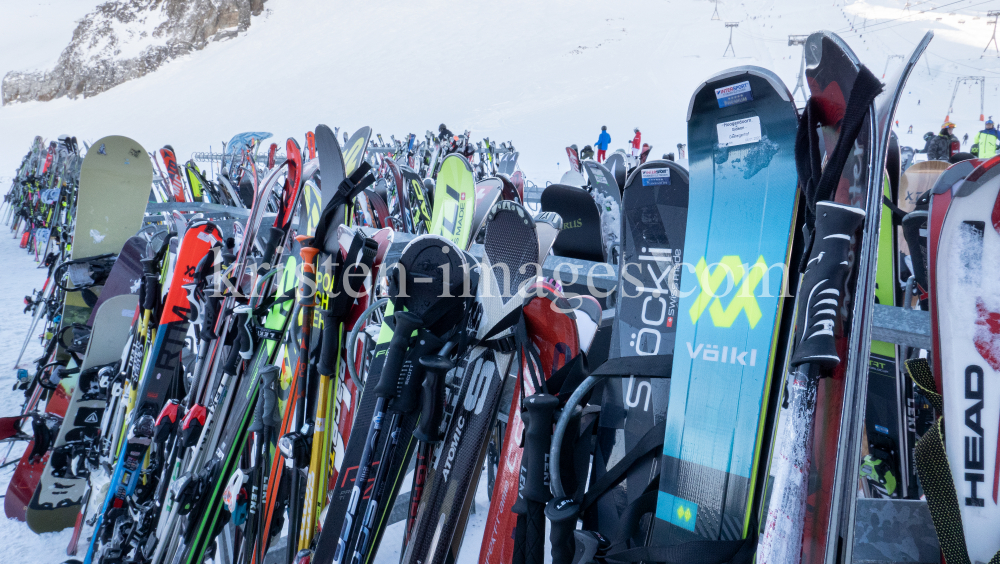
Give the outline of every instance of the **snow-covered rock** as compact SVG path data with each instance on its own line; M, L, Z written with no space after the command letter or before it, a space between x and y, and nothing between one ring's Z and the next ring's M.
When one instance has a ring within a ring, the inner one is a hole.
M63 51L53 69L45 71L13 71L6 74L2 84L2 103L33 101L46 101L65 96L72 98L93 96L129 80L140 77L157 69L166 61L205 47L209 42L231 38L250 27L251 16L262 12L264 0L117 0L103 3L79 21L70 43Z

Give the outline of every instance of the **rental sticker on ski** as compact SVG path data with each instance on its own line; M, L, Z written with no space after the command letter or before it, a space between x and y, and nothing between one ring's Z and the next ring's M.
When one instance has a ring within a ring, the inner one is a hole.
M745 102L753 100L751 88L748 81L744 81L733 85L715 89L715 93L720 108L724 108Z
M592 170L596 179L598 183L603 184L609 184L609 183L603 173L598 169L595 168L590 170Z
M755 116L717 124L718 139L720 147L729 147L757 142L761 140L761 130L759 117Z
M650 168L641 170L642 186L670 185L670 168Z

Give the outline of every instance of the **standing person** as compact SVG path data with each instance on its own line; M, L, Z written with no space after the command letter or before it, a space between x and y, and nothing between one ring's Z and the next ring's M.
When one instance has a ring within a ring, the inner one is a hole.
M451 143L453 136L452 132L443 123L439 125L439 130L438 141Z
M597 162L602 163L606 157L606 152L611 140L610 136L607 132L607 127L602 125L600 134L595 146L597 149Z
M927 142L922 152L927 154L928 160L939 160L946 161L957 151L958 139L953 134L956 125L953 122L947 121L942 124L942 128L938 135L934 135L929 132L924 137Z
M633 139L631 144L632 148L631 153L632 156L638 158L641 153L641 132L637 126L634 130L635 135Z
M972 146L970 150L971 153L981 159L986 159L991 158L997 154L998 141L1000 141L1000 132L996 129L992 117L985 122L985 129L981 131L974 137Z

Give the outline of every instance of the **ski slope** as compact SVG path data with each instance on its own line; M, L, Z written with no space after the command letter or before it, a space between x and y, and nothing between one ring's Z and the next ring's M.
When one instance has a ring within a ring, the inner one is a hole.
M603 124L608 126L613 149L625 146L638 125L656 157L686 142L685 114L691 94L706 77L737 65L759 65L775 71L793 90L799 71L802 48L788 45L788 36L827 28L840 34L878 77L908 53L928 28L937 34L912 77L898 113L900 144L923 148L923 133L940 129L957 80L965 76L985 76L985 114L1000 117L1000 60L994 50L979 58L993 31L984 16L997 0L913 0L907 10L905 0L843 2L666 0L457 2L274 0L268 1L247 32L164 65L156 72L88 99L61 99L0 107L0 192L4 190L35 134L50 139L65 133L89 142L114 133L135 138L150 151L170 143L184 161L193 151L220 150L222 141L243 130L271 131L280 145L288 135L299 139L319 122L350 131L367 124L387 137L434 130L443 121L455 133L471 129L473 139L513 140L527 177L539 185L558 180L567 167L564 146L593 144ZM0 23L0 72L51 68L72 36L75 23L98 3L94 0L24 0L6 5ZM0 277L0 390L9 390L14 378L11 368L30 321L22 312L21 297L42 284L44 274L12 239L0 236L0 259L9 275ZM69 531L37 537L22 523L0 519L0 535L6 542L0 561L12 564L62 561ZM951 116L959 139L980 129L980 85L960 84ZM485 489L480 485L479 514L471 519L462 562L475 563L486 514ZM22 399L19 393L0 392L0 415L17 414ZM379 562L393 562L400 543L390 528ZM732 56L724 56L730 37L724 22L739 22L732 34ZM13 466L0 469L0 487L5 488Z
M792 90L796 84L802 48L788 45L788 36L824 28L839 32L879 77L890 55L906 55L927 28L938 34L913 78L899 114L901 144L923 146L922 133L940 129L957 76L987 76L986 113L1000 112L1000 58L978 58L992 33L984 15L993 2L974 0L951 2L919 1L904 11L905 0L803 3L787 0L741 3L731 0L718 3L719 20L711 20L716 5L709 0L536 2L524 0L484 3L442 1L433 3L296 0L269 0L246 33L164 65L158 71L91 98L15 104L0 109L0 176L10 176L36 133L51 138L67 132L89 142L108 134L128 135L152 150L170 142L184 160L194 151L217 149L235 133L247 130L272 131L277 139L302 135L320 122L352 131L366 124L384 136L435 131L442 121L457 133L469 128L474 139L513 140L528 178L543 186L567 170L564 146L593 144L602 125L608 126L613 148L624 147L638 126L657 157L686 141L685 113L691 93L709 75L735 65L759 65L775 70ZM0 25L0 73L51 67L71 36L74 23L94 0L23 0ZM961 86L953 114L958 136L979 130L979 87ZM723 57L730 36L725 21L740 22L731 37L734 56Z

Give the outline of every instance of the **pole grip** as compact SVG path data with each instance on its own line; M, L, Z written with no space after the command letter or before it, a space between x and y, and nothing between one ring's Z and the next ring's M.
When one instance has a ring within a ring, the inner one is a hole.
M399 379L406 353L412 333L423 324L422 319L414 313L403 311L394 313L395 326L392 339L389 346L380 379L374 390L378 397L389 398L396 394Z
M437 355L427 355L420 358L420 363L426 370L422 386L420 413L417 427L412 436L425 443L434 444L439 442L443 439L440 427L443 415L445 398L444 393L444 383L447 372L454 368L455 364L446 357Z
M823 370L828 371L836 367L841 361L836 349L836 336L842 332L843 316L847 291L846 287L854 262L854 236L865 221L865 210L827 201L817 203L813 246L799 290L800 307L796 323L796 345L790 363L792 367L807 363L816 365Z

